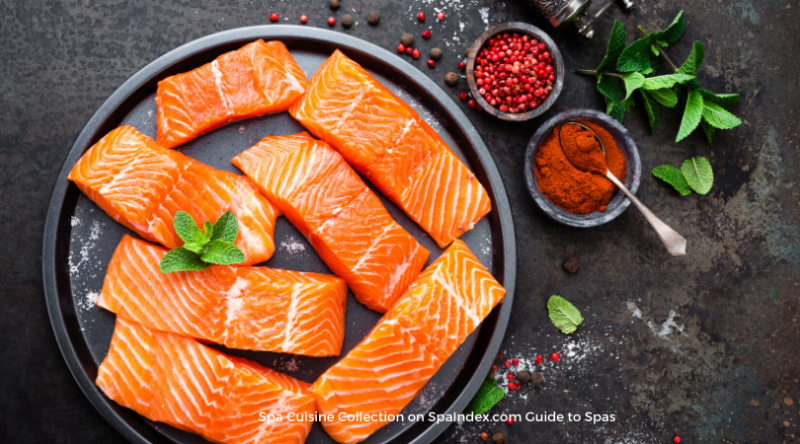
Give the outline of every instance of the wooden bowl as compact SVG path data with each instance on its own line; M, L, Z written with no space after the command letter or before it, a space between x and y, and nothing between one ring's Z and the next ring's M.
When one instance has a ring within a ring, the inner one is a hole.
M534 170L535 156L539 146L553 130L557 126L570 121L587 121L598 124L608 131L614 138L619 148L625 156L627 167L627 173L624 185L635 195L641 179L641 162L637 146L627 130L616 120L604 113L589 109L571 109L558 114L551 118L542 125L531 138L526 151L524 164L526 185L535 202L547 216L564 224L575 227L592 227L604 224L616 218L632 203L619 189L607 206L606 211L587 214L577 214L569 212L557 206L543 195L539 189Z
M507 22L495 26L483 32L470 49L467 58L466 77L473 99L489 114L506 121L526 121L537 117L549 109L557 99L563 87L565 70L562 57L554 41L541 29L532 25L521 22ZM534 109L521 113L515 113L503 112L489 104L478 92L479 88L474 75L475 59L479 51L489 39L498 34L515 32L522 35L527 34L546 44L553 60L555 76L555 81L553 89L545 100Z

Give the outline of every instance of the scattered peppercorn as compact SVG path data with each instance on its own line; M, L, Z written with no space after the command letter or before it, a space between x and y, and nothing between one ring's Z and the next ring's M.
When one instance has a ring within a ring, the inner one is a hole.
M681 437L676 435L673 439L673 442L677 444L679 444L681 441Z
M499 353L498 351L497 358L497 359L501 359L503 357L503 353L501 350Z
M517 365L519 365L519 359L517 358L513 358L512 360L512 364L516 366Z
M492 440L494 444L505 444L505 436L502 432L498 432L493 435L492 436Z
M458 65L459 70L464 70L466 67L466 63L464 61L460 61Z
M457 74L453 72L448 72L445 77L445 81L448 85L453 86L457 85L458 81L458 74Z
M468 93L466 92L461 92L459 95L460 99L463 100L467 100L468 96ZM495 365L494 367L496 367Z
M514 421L514 420L513 416L509 417L508 418L506 422L510 425L513 425Z
M496 365L492 365L492 370L496 371L498 368L498 366ZM466 98L466 96L463 97ZM463 92L462 94L464 94Z
M509 380L513 380L514 378L514 374L510 373L507 376L507 377Z
M407 46L405 52L408 55L413 55L413 53L415 50L411 46Z
M476 103L474 99L470 99L468 102L468 106L472 108L474 108L476 107Z
M486 432L482 432L484 433L480 433L482 434L480 435L482 440L484 441L488 440L488 434Z
M433 59L429 59L427 62L428 67L432 69L436 67L436 63Z
M538 355L535 360L535 365L540 365L542 363L543 359L544 358L540 355Z
M402 43L406 46L413 46L415 42L415 38L413 34L409 33L406 33L402 35L401 39L401 43Z
M338 0L330 0L330 7L333 9L338 9L340 5L340 1Z
M437 15L437 19L440 21L444 20L445 18L445 13L443 12L439 12Z
M503 364L505 368L509 368L511 365L510 361L506 360Z
M329 17L327 21L327 22L330 26L334 26L336 22L336 21L335 17Z
M519 372L518 372L516 377L520 384L526 384L531 381L531 376L529 372L525 371L521 371Z
M279 20L279 15L275 13L271 13L269 16L270 21L275 22Z
M406 49L406 47L403 43L399 43L401 44L398 44L397 49L398 53L404 53Z
M345 14L341 19L341 24L346 28L348 28L352 26L354 21L352 16L348 14Z
M369 24L374 26L378 24L380 21L380 14L376 11L371 11L368 15L367 19Z
M574 273L578 271L579 267L579 263L578 263L577 259L571 257L564 262L563 266L566 271L570 273Z
M560 354L556 353L552 353L551 356L551 360L555 362L558 362L560 359Z
M421 52L417 49L413 49L412 53L412 57L416 59L417 59L421 56Z
M536 387L540 386L543 382L543 375L539 373L535 373L530 376L530 381L533 386Z
M480 50L475 59L476 64L474 72L479 93L488 104L503 112L520 113L534 109L542 103L551 92L555 77L555 71L552 58L545 45L532 36L515 33L503 33L491 37Z
M488 380L492 380L496 379L496 372L495 370L491 370L489 374L488 374L486 379Z
M423 30L421 34L423 38L428 39L431 37L431 31L426 29L427 30Z
M306 24L308 20L308 19L307 15L301 15L300 18L300 22L304 24Z
M442 58L443 53L441 49L437 47L430 49L430 57L434 60L438 60Z
M419 12L417 15L418 20L422 22L426 21L425 20L425 13L423 12Z

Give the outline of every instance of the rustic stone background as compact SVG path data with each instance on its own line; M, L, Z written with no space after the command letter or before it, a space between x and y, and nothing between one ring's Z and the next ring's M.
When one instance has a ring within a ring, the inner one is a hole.
M614 423L453 425L438 441L444 443L474 443L482 431L504 431L509 442L610 443L664 443L679 433L685 442L758 443L796 442L800 433L800 335L799 324L800 266L798 124L800 77L800 3L796 0L642 0L631 14L613 8L598 23L595 41L584 41L567 28L553 33L569 69L595 67L601 60L612 19L620 18L631 35L638 24L652 30L667 25L679 10L686 9L687 35L667 50L674 60L684 60L694 39L706 44L706 60L699 79L708 90L743 94L735 112L746 122L736 130L721 132L713 146L706 143L700 131L678 144L674 143L680 113L663 109L661 131L652 136L639 101L625 122L640 147L645 174L637 195L690 241L687 258L669 258L640 215L631 208L614 222L596 229L574 229L549 221L533 204L522 181L522 160L526 142L546 116L571 107L602 108L602 100L590 80L568 72L562 97L543 119L524 124L507 124L467 109L497 161L513 206L519 254L518 285L512 318L503 349L507 356L528 358L561 350L562 362L544 365L545 386L512 393L494 411L616 414ZM0 307L0 441L11 443L120 443L121 437L101 418L78 389L60 355L46 314L40 271L41 240L48 198L61 163L85 123L115 88L144 65L181 44L220 30L265 23L270 12L280 13L282 23L296 23L301 12L310 15L309 26L328 27L325 18L351 13L359 24L344 31L393 50L403 31L419 33L423 27L413 18L418 10L427 11L432 40L417 39L419 48L441 47L445 53L436 70L429 70L422 59L413 62L457 99L458 90L444 86L443 75L454 68L465 48L486 26L509 20L529 21L545 27L520 1L458 0L369 1L342 0L342 8L332 14L325 1L228 1L222 0L108 1L0 0L0 225L3 229ZM681 197L645 172L660 164L677 164L694 155L708 156L716 172L716 184L708 195ZM582 310L587 321L574 336L566 339L548 322L544 303L551 294L564 295ZM582 269L575 275L565 274L560 265L570 255L579 259ZM376 8L383 17L377 29L366 25L366 14ZM434 7L447 11L443 24L433 21Z

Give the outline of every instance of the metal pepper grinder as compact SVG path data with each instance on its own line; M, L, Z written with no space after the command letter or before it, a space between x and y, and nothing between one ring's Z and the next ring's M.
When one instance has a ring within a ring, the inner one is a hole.
M526 2L549 21L553 27L558 27L565 23L574 22L580 34L589 39L593 38L594 34L593 23L606 9L614 3L614 0L610 0L597 12L592 16L587 15L587 11L593 0L526 0ZM626 11L635 8L635 0L617 0Z

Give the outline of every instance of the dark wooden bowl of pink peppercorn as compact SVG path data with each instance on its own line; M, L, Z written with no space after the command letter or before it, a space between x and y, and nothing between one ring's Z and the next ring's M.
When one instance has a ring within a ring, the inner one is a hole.
M490 114L503 120L512 121L526 121L539 116L552 106L557 99L563 87L564 73L563 59L553 40L542 30L530 24L519 22L507 22L493 27L482 33L469 50L466 67L466 77L474 103Z

